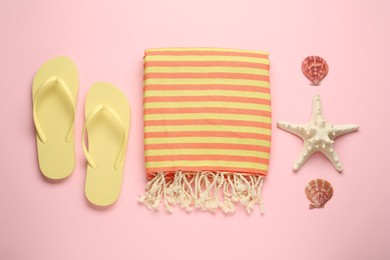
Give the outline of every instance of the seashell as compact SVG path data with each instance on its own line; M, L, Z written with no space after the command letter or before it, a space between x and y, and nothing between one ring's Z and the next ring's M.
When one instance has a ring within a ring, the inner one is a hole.
M318 86L320 82L327 74L329 69L327 64L325 60L322 58L318 56L307 56L303 61L301 67L301 69L303 73L310 81L312 86Z
M332 198L333 194L333 188L331 184L327 181L323 179L316 179L309 182L306 187L305 190L306 197L308 198L311 203L309 207L309 209L318 208L323 208L326 202L330 200Z

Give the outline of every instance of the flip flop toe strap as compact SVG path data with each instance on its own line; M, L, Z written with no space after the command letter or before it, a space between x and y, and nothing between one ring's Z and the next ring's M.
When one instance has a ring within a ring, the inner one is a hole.
M119 151L118 152L117 157L114 164L114 169L116 172L119 168L120 164L122 161L124 156L125 144L125 136L126 138L125 128L121 119L117 112L111 107L107 105L103 104L101 104L94 108L95 109L91 112L90 112L86 119L86 121L83 128L82 136L82 140L83 150L88 163L91 167L95 169L97 166L95 161L92 157L86 146L85 141L85 136L86 130L88 126L91 123L98 113L106 112L114 118L120 126L122 131L122 139Z
M57 76L52 76L42 83L38 88L34 96L33 107L33 117L36 130L38 136L41 142L45 144L47 143L47 138L40 123L37 113L37 106L38 100L42 92L49 87L59 87L63 90L66 95L67 99L71 105L72 111L72 117L67 133L65 137L65 141L67 144L70 140L73 134L75 111L75 107L71 91L65 81L61 78Z

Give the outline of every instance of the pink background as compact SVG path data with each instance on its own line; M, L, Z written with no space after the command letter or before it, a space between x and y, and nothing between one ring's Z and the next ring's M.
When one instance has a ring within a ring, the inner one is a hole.
M209 259L217 257L223 259L390 259L389 160L390 150L389 95L390 1L323 1L311 0L283 1L247 0L233 1L221 0L165 1L153 0L131 1L44 1L1 0L0 5L0 113L1 117L0 180L0 259ZM188 214L178 209L171 215L152 212L137 204L137 198L144 190L142 98L142 61L144 48L186 46L229 47L270 51L273 116L273 139L270 171L264 186L265 215L260 216L258 210L249 216L241 209L232 216L199 212ZM108 81L118 86L128 96L132 110L132 124L122 192L118 203L108 210L100 211L89 207L83 192L86 166L81 146L85 94L95 81ZM43 62L58 55L70 56L77 64L80 77L80 89L76 119L77 165L72 177L60 183L49 183L42 178L37 163L35 134L32 117L31 86L33 75ZM282 120L305 123L310 117L312 96L320 92L326 118L333 123L355 123L361 125L358 132L339 138L334 145L345 167L341 176L322 155L317 154L296 174L291 168L303 144L298 138L277 128L276 121ZM314 178L325 178L333 184L335 195L323 210L308 210L309 203L304 194L305 183ZM301 61L308 55L320 55L326 59L330 67L329 74L319 87L310 87L307 80L300 72Z

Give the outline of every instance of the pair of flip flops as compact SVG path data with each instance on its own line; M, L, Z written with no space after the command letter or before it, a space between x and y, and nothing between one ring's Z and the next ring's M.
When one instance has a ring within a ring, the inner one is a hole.
M85 122L82 135L84 153L87 160L87 170L85 186L85 193L88 200L93 204L99 206L107 206L112 204L118 199L121 189L124 163L127 146L130 118L130 110L128 101L124 94L114 86L108 83L98 82L90 88L86 98L85 107ZM52 180L60 180L69 176L75 168L75 155L74 132L75 115L78 92L78 73L75 65L68 57L58 57L47 62L40 67L34 78L32 90L33 102L33 115L36 133L39 166L44 176ZM86 132L88 137L88 148L85 142L85 136Z

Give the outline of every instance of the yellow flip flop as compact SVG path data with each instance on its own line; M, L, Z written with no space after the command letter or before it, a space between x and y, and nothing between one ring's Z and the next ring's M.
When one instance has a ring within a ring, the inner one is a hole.
M58 57L44 63L39 69L35 75L32 88L33 106L33 117L36 130L37 145L39 166L43 175L50 179L59 180L67 177L73 172L75 165L75 151L73 135L74 129L75 113L78 90L78 75L76 66L68 57Z
M82 136L84 153L87 160L87 170L85 188L85 193L88 200L93 204L99 206L107 206L112 204L118 199L121 189L124 164L127 145L130 120L130 109L128 101L125 95L118 89L114 86L108 83L96 83L90 89L87 95L85 107L85 123ZM88 136L88 149L85 144L85 135L86 131Z

